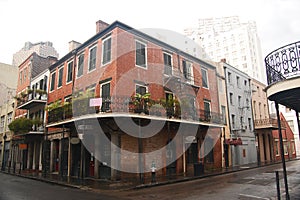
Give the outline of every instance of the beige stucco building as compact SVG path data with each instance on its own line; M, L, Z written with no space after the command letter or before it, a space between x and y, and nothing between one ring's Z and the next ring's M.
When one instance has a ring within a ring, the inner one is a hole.
M0 159L0 163L1 169L5 169L8 165L10 153L11 145L10 140L11 142L12 136L10 129L9 131L8 125L14 117L15 100L14 99L17 82L18 69L14 66L2 63L0 63L0 93L1 97L0 104L0 156L1 155Z
M274 161L274 149L272 131L273 129L277 129L276 120L271 118L270 117L268 106L268 102L267 95L265 91L266 85L252 78L252 105L254 122L256 138L256 146L258 153L258 160L264 163Z

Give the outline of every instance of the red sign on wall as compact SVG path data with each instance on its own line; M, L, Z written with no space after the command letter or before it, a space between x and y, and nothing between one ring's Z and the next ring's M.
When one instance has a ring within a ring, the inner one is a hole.
M19 149L27 149L27 144L25 144L21 143L20 145L19 143Z
M233 145L242 145L242 142L241 138L236 138L238 139L226 139L225 142L226 144Z

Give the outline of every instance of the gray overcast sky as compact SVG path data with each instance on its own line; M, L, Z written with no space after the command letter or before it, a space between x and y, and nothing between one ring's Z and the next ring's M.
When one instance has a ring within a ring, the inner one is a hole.
M95 22L100 19L108 23L118 20L136 29L147 28L163 28L182 33L183 29L187 27L196 26L198 18L230 16L236 15L240 16L242 20L253 20L257 22L258 30L262 45L263 58L268 53L280 47L290 43L300 40L300 18L298 12L300 5L300 0L204 0L187 0L183 1L171 0L153 0L149 1L135 0L111 0L107 1L95 0L77 1L49 0L0 0L0 24L1 28L0 47L0 62L11 64L13 53L21 49L26 41L34 42L45 41L51 41L61 57L67 53L68 49L68 41L75 40L79 42L84 42L95 34Z

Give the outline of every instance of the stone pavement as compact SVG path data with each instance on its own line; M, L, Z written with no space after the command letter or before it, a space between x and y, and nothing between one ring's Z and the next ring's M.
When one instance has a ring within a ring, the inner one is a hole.
M223 169L212 171L205 171L205 173L197 177L193 176L180 176L162 177L158 177L155 184L151 183L151 179L149 178L145 179L143 185L139 180L123 181L114 181L98 179L90 178L86 178L82 179L77 177L63 177L57 174L52 174L44 177L41 172L31 171L18 171L17 173L13 173L6 171L2 171L3 173L7 173L23 177L46 182L59 185L76 188L90 190L126 190L143 188L148 187L152 187L181 182L202 178L221 175L238 171L256 168L274 164L277 163L267 163L262 165L253 164L235 167L231 167L227 169ZM292 199L300 199L300 191L292 190L293 191L290 195ZM300 172L300 165L299 167L299 174ZM287 162L293 162L292 160Z

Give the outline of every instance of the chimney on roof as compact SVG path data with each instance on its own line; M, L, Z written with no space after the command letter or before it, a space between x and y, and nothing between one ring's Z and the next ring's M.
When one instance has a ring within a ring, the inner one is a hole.
M107 23L102 21L103 20L98 20L96 23L96 33L98 33L102 31L110 25L108 24Z
M222 58L220 61L224 63L226 63L226 58Z
M82 44L76 41L73 40L69 42L69 52L70 52L75 49Z

